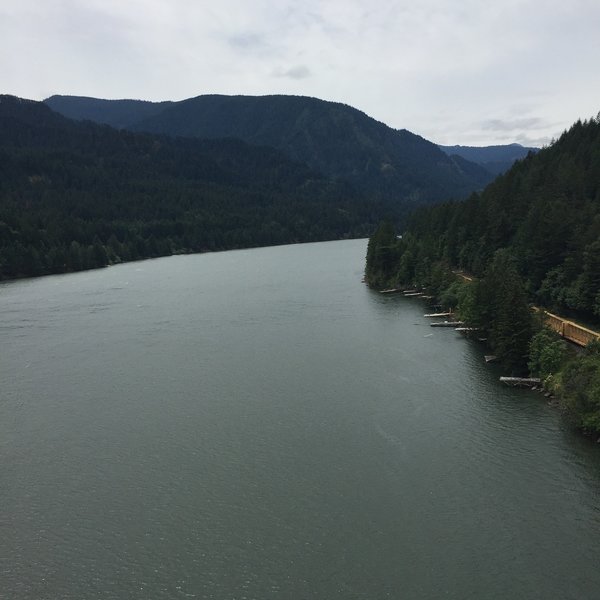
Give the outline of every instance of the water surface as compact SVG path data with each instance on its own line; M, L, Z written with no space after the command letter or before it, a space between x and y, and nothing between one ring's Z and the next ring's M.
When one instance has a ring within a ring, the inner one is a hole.
M360 284L367 242L360 240L164 258L88 272L7 283L0 290L0 599L154 599L177 598L255 599L592 599L600 588L600 448L573 433L541 396L500 386L497 372L483 362L484 350L453 331L429 328L421 301L379 295Z

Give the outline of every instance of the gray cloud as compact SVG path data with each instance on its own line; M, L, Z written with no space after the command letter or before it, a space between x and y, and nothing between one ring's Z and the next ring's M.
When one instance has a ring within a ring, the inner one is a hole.
M600 107L600 78L596 77L600 43L600 3L592 0L572 0L569 4L551 0L547 10L540 10L539 0L513 0L492 4L474 0L451 3L446 0L379 0L367 11L364 0L255 0L224 0L214 3L187 0L71 0L0 0L0 91L37 99L53 93L142 98L151 100L180 99L204 93L245 94L301 94L348 103L395 128L406 128L439 143L464 145L556 137L576 120L597 114Z
M529 147L536 147L541 148L541 147L549 145L552 140L552 138L548 136L529 136L525 134L517 134L512 140L524 146Z
M285 70L280 70L278 69L274 71L274 76L277 77L288 78L298 80L305 79L310 77L311 73L310 69L304 65L298 65Z
M253 33L240 33L228 37L227 40L232 47L243 50L248 50L265 49L268 45L263 36Z
M524 118L514 119L509 120L499 119L492 119L484 121L480 124L481 129L488 131L496 131L501 132L525 130L538 129L544 125L542 119L535 117L528 117Z

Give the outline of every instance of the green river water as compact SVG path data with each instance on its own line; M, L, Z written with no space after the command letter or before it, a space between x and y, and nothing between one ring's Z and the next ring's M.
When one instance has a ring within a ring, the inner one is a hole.
M361 284L367 241L355 240L156 259L87 272L0 284L0 598L8 600L161 599L478 599L594 600L600 597L600 446L575 434L541 395L502 387L498 371L483 362L484 349L449 329L430 329L422 301L380 295Z

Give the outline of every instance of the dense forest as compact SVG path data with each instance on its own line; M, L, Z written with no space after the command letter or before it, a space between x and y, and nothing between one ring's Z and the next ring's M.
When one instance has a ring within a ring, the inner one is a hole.
M349 182L367 195L389 201L406 212L418 205L465 197L472 191L482 189L494 176L481 166L458 156L449 157L434 144L406 130L396 130L347 105L301 96L276 95L255 97L249 96L204 95L177 102L152 103L128 100L102 100L91 98L54 96L44 101L54 110L71 118L92 120L137 131L189 137L208 138L234 137L251 144L266 145L277 149L293 160L305 163L311 168L337 180Z
M208 140L182 139L124 131L90 122L75 122L51 111L45 104L0 95L0 278L73 271L116 262L170 254L366 236L384 214L397 215L393 207L364 197L349 185L334 182L271 148L251 146L239 140Z
M374 287L418 286L426 288L441 304L458 310L459 315L486 337L492 350L512 373L540 375L547 380L547 385L560 390L563 405L582 428L600 433L600 349L596 343L591 344L584 354L570 359L563 342L543 327L542 321L530 308L535 305L597 325L600 321L600 117L576 123L550 146L521 160L479 194L473 194L465 201L448 203L416 211L403 235L397 236L392 223L384 223L370 239L366 267L367 282ZM456 275L457 270L466 273L471 281Z

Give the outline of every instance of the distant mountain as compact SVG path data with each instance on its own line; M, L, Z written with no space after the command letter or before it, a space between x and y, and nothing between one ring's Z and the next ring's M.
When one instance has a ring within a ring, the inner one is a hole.
M382 198L408 209L418 205L438 202L452 197L459 198L484 187L493 177L483 167L449 157L434 144L406 130L395 130L346 105L302 96L237 96L206 95L182 101L156 104L138 101L112 101L60 96L52 96L45 102L63 115L81 119L89 119L133 130L177 136L207 138L234 137L249 143L274 147L294 160L304 162L311 168L336 179L351 182L372 197Z
M138 100L107 100L85 97L55 95L44 101L52 110L66 117L76 120L89 120L97 123L106 124L119 129L127 128L141 119L149 118L160 113L173 103L169 102L153 102Z
M235 139L198 140L177 138L120 130L88 121L78 122L61 116L42 103L0 95L0 279L28 275L36 275L98 267L108 263L169 254L365 236L391 208L361 196L347 184L334 182L301 163L295 162L273 148L252 146Z
M507 145L498 145L482 147L463 146L459 145L451 146L439 146L448 156L459 156L468 161L478 164L494 175L498 175L504 173L513 165L515 161L526 157L530 152L535 153L539 151L539 148L529 147L524 147L519 144L514 143Z

